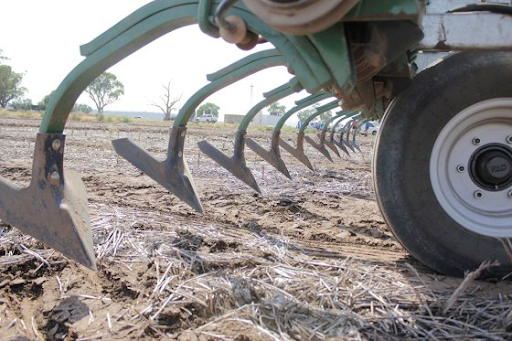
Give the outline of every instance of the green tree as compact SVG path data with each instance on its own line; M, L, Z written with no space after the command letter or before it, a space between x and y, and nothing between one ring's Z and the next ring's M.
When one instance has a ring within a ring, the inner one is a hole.
M96 105L99 114L103 113L104 107L114 102L120 98L124 93L124 86L117 78L113 73L104 72L94 80L85 90L85 91Z
M215 117L218 117L219 113L220 107L213 103L209 102L203 104L198 108L196 113L197 117L201 117L204 114L211 114Z
M267 113L268 111L269 115L276 116L283 116L286 111L286 106L282 105L278 102L274 102L267 107Z
M87 114L91 113L93 109L88 105L84 104L76 103L78 104L75 104L72 110L74 112L84 113Z
M299 121L303 122L310 116L315 113L316 109L316 106L314 106L302 110L297 113L297 114Z
M14 72L10 66L0 64L0 107L4 108L12 101L21 97L25 94L26 90L21 84L23 78L23 74Z
M55 91L55 90L49 94L45 96L44 97L39 103L38 101L38 105L42 110L46 110L46 109L49 103L52 96L54 95Z
M322 123L323 122L330 119L331 117L332 119L332 113L331 111L327 111L319 115L319 119Z
M167 85L163 85L164 90L164 94L160 98L159 103L151 102L150 104L158 108L163 112L164 116L163 121L167 121L171 120L171 112L175 107L177 103L181 100L182 95L175 97L171 96L171 81L169 81Z
M33 100L24 98L22 99L18 99L14 101L11 103L12 107L16 110L31 110L33 105L32 102L32 101Z

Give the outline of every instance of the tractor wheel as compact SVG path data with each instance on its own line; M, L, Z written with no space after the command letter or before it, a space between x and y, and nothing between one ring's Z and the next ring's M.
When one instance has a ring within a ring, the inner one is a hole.
M467 271L476 269L483 261L498 261L500 265L491 268L481 275L488 278L501 278L512 272L512 52L468 52L456 54L420 73L408 88L395 99L386 112L377 138L373 164L375 191L382 213L393 234L412 255L429 267L444 274L461 276Z

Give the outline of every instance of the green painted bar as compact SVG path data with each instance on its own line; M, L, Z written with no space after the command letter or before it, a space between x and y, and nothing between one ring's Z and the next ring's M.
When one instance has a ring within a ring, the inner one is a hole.
M287 83L269 92L272 94L257 104L245 115L243 119L240 123L237 130L240 131L246 131L248 126L252 120L260 110L273 103L285 97L302 90L302 86L295 77Z
M323 113L327 111L335 108L339 106L339 100L336 99L336 100L317 108L316 107L316 112L310 116L303 122L301 128L300 126L299 133L304 132L307 127L312 120L317 117Z
M325 99L332 97L332 93L323 93L319 94L315 94L295 102L297 105L284 114L278 122L274 128L274 132L276 131L280 131L284 125L287 120L294 114L299 111L307 107Z
M195 109L208 97L214 93L234 83L239 80L266 68L273 67L286 64L282 56L265 57L268 53L261 53L268 51L263 51L252 55L252 62L248 64L246 63L240 63L241 68L237 69L232 69L231 73L223 73L225 74L202 88L189 98L180 111L174 122L173 126L186 126L188 122L193 114ZM258 59L259 56L264 56L264 58Z

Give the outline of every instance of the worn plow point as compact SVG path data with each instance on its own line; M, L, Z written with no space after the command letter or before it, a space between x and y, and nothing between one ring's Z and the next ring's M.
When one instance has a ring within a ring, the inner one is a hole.
M250 169L246 166L246 162L244 153L245 139L246 131L237 131L235 137L234 153L232 157L229 157L208 142L206 141L201 141L197 143L201 151L221 166L259 193L262 193Z
M325 137L325 130L324 132L323 130L318 143L315 141L310 137L306 135L305 140L316 149L329 160L329 161L334 162L330 154L325 147L324 141Z
M113 147L118 154L158 183L171 192L198 212L203 214L203 208L199 199L194 181L185 159L183 157L183 151L186 133L186 127L176 126L172 128L168 148L167 158L162 162L155 159L148 153L126 138L116 140L112 141Z
M87 208L86 190L78 174L68 170L65 177L63 167L63 158L65 135L61 134L47 134L39 133L36 139L31 181L28 187L21 188L0 177L0 219L39 240L70 258L91 269L96 270L92 236Z
M314 169L310 161L306 155L305 155L303 146L305 133L303 132L305 131L300 131L297 135L297 139L296 148L292 147L292 146L282 139L280 137L279 142L280 146L282 147L309 168L309 169L314 170Z
M270 150L267 150L261 146L256 142L250 138L246 139L247 146L251 149L258 155L266 161L284 175L288 178L291 179L289 172L284 162L281 157L279 147L279 141L280 131L273 131L272 138L270 146Z

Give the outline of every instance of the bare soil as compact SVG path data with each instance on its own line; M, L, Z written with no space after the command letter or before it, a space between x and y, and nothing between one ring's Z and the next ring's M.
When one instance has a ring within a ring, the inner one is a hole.
M204 138L230 154L232 149L233 130L192 125L188 132L185 155L200 192L205 214L200 215L114 153L110 140L126 136L161 160L166 155L168 128L156 125L70 122L67 129L65 167L79 172L87 189L98 270L88 270L0 221L0 338L9 340L104 339L234 340L243 341L256 340L477 339L510 340L512 329L512 285L508 280L472 281L455 292L463 280L437 274L413 259L388 230L379 210L372 187L371 168L373 137L360 138L362 152L336 157L333 164L310 146L305 150L318 171L310 171L283 150L282 155L293 178L291 182L247 149L247 162L263 192L258 194L199 152L196 143ZM39 121L3 116L0 122L0 175L18 184L27 184L30 178L32 154ZM250 131L248 135L268 146L270 133ZM284 134L284 138L293 141L294 134Z

